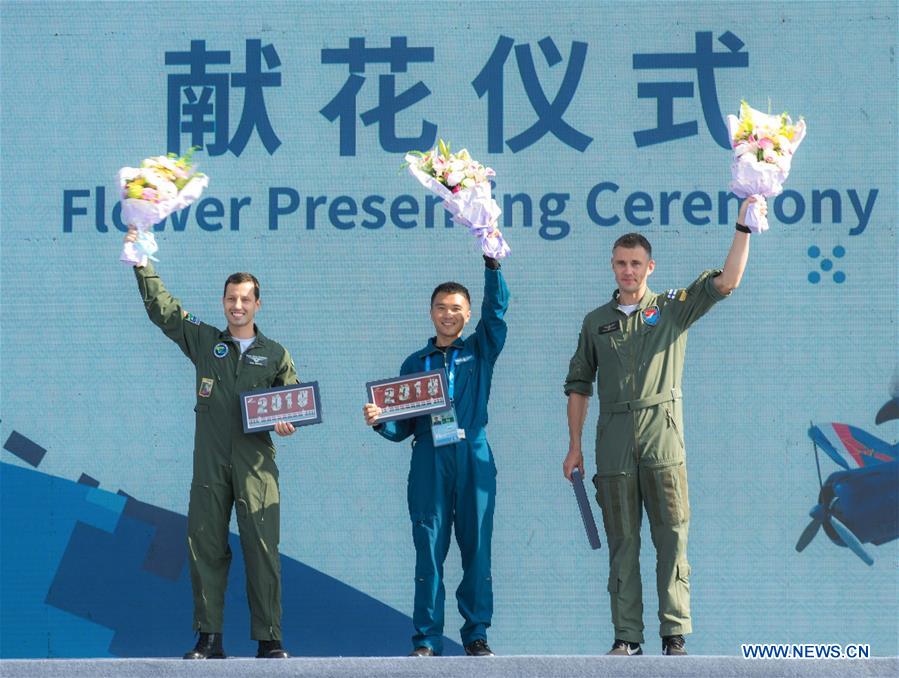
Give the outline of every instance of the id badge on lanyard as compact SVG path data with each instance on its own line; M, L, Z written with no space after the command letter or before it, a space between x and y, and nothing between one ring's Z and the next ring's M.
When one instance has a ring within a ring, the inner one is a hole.
M458 427L454 405L451 405L450 409L430 415L433 443L435 447L449 445L459 442L465 438L465 430ZM451 403L453 402L455 373L455 359L458 351L454 349L449 360L449 369L447 374L448 394ZM430 370L431 361L430 356L426 356L425 369Z

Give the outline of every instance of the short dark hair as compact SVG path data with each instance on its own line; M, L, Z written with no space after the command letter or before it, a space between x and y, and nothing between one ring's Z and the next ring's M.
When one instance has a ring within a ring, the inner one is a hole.
M650 259L652 258L652 248L650 243L642 234L636 233L628 233L621 236L615 241L612 251L619 247L628 248L632 248L641 247L645 249Z
M431 296L431 304L432 306L436 297L441 294L462 294L470 305L471 301L468 289L459 283L452 281L450 281L439 284L434 290Z
M232 274L228 277L225 283L223 293L223 298L226 294L228 285L233 284L239 284L248 282L252 282L254 286L254 292L256 301L260 299L260 288L259 283L256 277L250 273L246 272L240 272Z

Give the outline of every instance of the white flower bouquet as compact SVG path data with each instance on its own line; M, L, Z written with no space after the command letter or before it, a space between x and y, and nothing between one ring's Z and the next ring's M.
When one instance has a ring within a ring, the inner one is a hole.
M181 158L172 153L165 156L158 156L145 159L139 168L124 167L119 170L117 178L122 200L122 221L138 230L137 242L125 242L120 260L131 265L144 265L148 258L155 260L154 254L159 250L151 227L174 212L184 208L196 201L208 183L208 176L198 172L192 161L193 147Z
M731 168L732 176L730 190L742 199L753 195L767 197L779 195L783 190L783 184L789 174L793 155L806 135L806 127L803 119L794 124L788 114L774 115L764 114L750 107L746 102L742 100L739 119L733 115L727 115L727 125L734 152ZM767 218L759 213L757 203L752 203L747 212L745 225L754 233L763 232L769 228Z
M478 239L484 254L495 259L500 259L510 255L510 249L496 225L501 211L496 201L492 198L489 178L495 176L495 171L473 160L467 150L463 149L457 153L451 153L449 146L441 139L435 148L427 152L413 151L404 156L410 173L426 188L444 199L443 207L452 214L454 222L466 226L471 234Z

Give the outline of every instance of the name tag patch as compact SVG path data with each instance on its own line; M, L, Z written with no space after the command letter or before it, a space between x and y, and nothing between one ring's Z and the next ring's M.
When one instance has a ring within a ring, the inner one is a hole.
M599 334L603 334L612 332L620 330L620 321L615 321L599 327Z
M268 361L268 356L262 356L249 354L245 354L245 360L248 364L256 366L266 366Z

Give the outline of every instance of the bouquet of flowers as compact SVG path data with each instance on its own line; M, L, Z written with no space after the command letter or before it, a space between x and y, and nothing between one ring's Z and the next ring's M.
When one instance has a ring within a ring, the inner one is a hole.
M496 259L504 258L509 255L510 249L496 225L501 210L491 195L489 177L495 176L495 171L473 160L466 149L451 154L449 146L441 139L435 148L427 152L413 151L404 156L410 172L423 186L444 199L443 205L453 216L453 221L466 227L479 240L483 254Z
M145 159L140 168L124 167L119 170L117 179L121 193L122 205L122 221L138 230L137 242L128 242L124 244L120 260L131 265L144 265L147 259L157 260L152 256L159 250L151 228L171 214L195 202L208 184L208 176L197 172L192 161L193 147L181 158L172 153Z
M764 114L750 107L746 102L742 100L739 117L727 115L727 125L734 152L731 168L732 176L730 190L742 199L753 195L767 197L779 195L783 190L783 183L789 174L793 155L806 135L806 127L803 119L794 124L788 114L774 115ZM758 213L757 203L752 203L747 212L745 225L755 232L762 232L768 229L768 219Z

